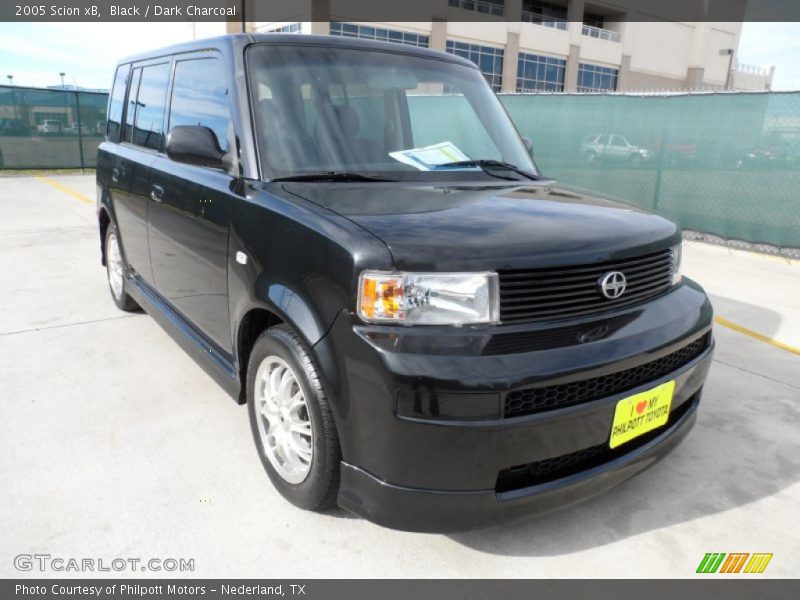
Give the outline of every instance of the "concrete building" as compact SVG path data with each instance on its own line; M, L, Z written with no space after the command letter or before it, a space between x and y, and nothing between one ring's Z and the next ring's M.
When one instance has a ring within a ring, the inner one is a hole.
M287 11L286 20L277 22L228 23L228 31L283 32L325 34L367 38L428 47L464 56L477 63L494 89L501 92L566 91L595 91L708 90L729 89L770 90L774 68L738 67L736 61L742 22L669 22L655 14L635 13L620 0L615 3L584 0L434 0L431 4L431 20L427 22L359 22L348 19L348 14L358 14L356 0L299 0L292 4L300 11L306 2L314 6L304 14L314 14L314 22L292 21L291 9Z

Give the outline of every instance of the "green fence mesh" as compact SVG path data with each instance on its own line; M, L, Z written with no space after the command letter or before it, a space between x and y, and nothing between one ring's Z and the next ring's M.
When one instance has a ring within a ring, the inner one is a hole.
M585 190L600 192L636 206L660 212L680 223L681 227L747 241L800 248L800 93L721 93L672 96L645 96L574 94L505 95L500 97L522 134L533 139L535 159L543 172L564 184Z
M563 94L503 95L499 96L522 134L533 139L535 157L542 171L567 186L602 193L633 205L660 212L680 223L681 227L737 239L788 247L800 247L800 92L793 93L733 93L655 96ZM107 94L0 86L0 167L17 169L94 167L96 160L96 149L105 131ZM449 103L446 111L432 105L423 109L421 97L411 110L431 110L431 131L446 130L447 115L460 108L446 97L438 100ZM464 147L482 142L470 138L469 132L460 132Z
M96 162L96 150L105 133L107 94L96 93L0 86L0 167L18 169L95 167Z

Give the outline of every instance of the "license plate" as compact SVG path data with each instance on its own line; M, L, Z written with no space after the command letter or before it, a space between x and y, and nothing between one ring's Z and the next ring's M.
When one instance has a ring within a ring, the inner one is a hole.
M668 419L675 384L673 380L646 391L630 396L619 401L616 406L609 444L610 448L615 448L666 423Z

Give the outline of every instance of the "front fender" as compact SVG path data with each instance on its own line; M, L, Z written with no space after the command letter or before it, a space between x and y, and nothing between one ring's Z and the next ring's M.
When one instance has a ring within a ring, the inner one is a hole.
M385 244L350 221L309 201L292 196L288 198L265 191L258 183L247 188L245 198L237 198L232 206L229 245L229 302L233 339L238 339L238 330L246 314L255 307L269 310L295 329L309 347L313 347L325 334L341 311L354 309L358 275L365 268L390 268L391 256Z

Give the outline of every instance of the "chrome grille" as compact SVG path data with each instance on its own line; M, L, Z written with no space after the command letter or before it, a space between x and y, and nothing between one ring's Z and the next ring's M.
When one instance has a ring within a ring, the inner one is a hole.
M521 323L593 314L640 303L665 291L671 287L672 269L672 251L669 249L633 258L580 266L508 271L499 271L500 297L500 319L502 323ZM627 288L620 298L611 300L604 297L599 289L598 283L601 277L609 271L621 271L627 279Z

